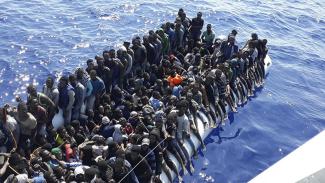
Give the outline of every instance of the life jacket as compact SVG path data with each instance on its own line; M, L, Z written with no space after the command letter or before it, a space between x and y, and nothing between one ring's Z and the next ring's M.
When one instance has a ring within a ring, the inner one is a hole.
M61 88L59 90L59 99L58 106L63 109L64 109L68 106L69 102L69 94L68 94L70 90L74 91L74 88L70 85L65 86L67 87Z
M167 78L167 82L168 81L170 86L175 86L180 84L183 80L182 76L181 76L177 74L176 75L175 77L170 76Z

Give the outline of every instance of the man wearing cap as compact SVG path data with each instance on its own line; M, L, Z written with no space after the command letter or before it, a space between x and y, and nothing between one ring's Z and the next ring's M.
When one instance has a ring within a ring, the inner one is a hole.
M202 18L202 14L203 13L199 12L197 13L197 17L192 19L191 24L189 29L191 33L192 37L192 39L195 41L193 42L199 41L201 33L202 27L203 29L204 21Z
M156 158L154 152L149 148L150 142L151 141L147 138L143 138L142 141L141 145L141 149L140 154L144 157L146 157L146 159L149 164L153 174L155 174L156 168Z

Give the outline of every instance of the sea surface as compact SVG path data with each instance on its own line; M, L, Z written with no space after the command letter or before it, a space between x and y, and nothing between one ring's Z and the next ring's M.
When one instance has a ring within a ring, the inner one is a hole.
M211 23L216 35L227 35L233 28L238 31L237 40L240 45L247 40L252 32L258 33L259 37L269 39L269 54L273 61L273 65L267 78L264 88L256 92L256 97L252 98L245 107L240 107L237 113L229 116L229 122L221 129L216 130L206 141L208 150L202 154L198 160L194 160L195 172L192 176L188 175L184 176L184 182L198 182L237 183L246 182L298 147L325 128L325 5L325 0L285 0L281 1L243 0L234 1L218 0L154 1L96 0L91 1L79 0L0 0L0 104L10 103L14 104L14 95L20 95L25 98L26 84L35 83L41 86L49 75L59 76L63 73L71 72L77 67L84 67L86 60L100 54L105 49L117 47L125 40L129 40L136 35L143 35L151 29L157 28L164 22L174 20L179 8L183 8L189 17L194 17L198 11L203 12L204 23Z

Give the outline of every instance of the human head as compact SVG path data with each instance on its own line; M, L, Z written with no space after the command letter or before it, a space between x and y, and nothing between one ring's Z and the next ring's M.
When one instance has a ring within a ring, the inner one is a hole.
M238 30L233 29L231 32L232 35L236 36L238 32L236 31Z
M28 112L27 106L26 103L22 102L21 101L18 105L17 109L19 114L23 114Z
M207 30L210 31L212 30L212 25L211 24L207 24Z
M97 76L97 74L96 70L91 70L90 72L90 76L91 80L96 80Z
M62 153L61 149L57 147L58 148L53 148L51 151L51 152L58 160L62 160Z
M228 42L233 45L235 42L235 37L231 35L230 37L229 35Z
M37 95L37 91L35 86L32 84L30 84L27 88L27 93L31 95L32 96L36 96Z
M116 53L115 49L110 49L109 52L110 58L115 58L116 57Z
M198 12L197 14L197 18L200 19L201 19L202 15L202 12Z
M82 79L84 74L84 72L83 68L78 68L75 72L77 79Z
M127 41L123 42L123 46L127 49L129 48L130 44L130 42L125 42Z
M54 84L54 79L53 78L49 76L46 81L46 85L48 88L52 88Z
M251 36L252 40L257 40L258 39L258 35L256 33L252 33Z
M181 7L178 12L178 16L181 17L184 12L184 11Z
M59 80L58 88L59 86L59 88L63 88L67 86L68 84L68 77L64 76L62 76Z
M37 109L38 105L38 100L36 99L32 99L30 103L30 106L32 110Z
M77 80L76 75L74 74L70 74L69 77L69 82L72 84L70 85L75 85Z

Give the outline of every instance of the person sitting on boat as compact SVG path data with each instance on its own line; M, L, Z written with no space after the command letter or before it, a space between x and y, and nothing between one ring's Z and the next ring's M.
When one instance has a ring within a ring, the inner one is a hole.
M215 36L215 34L213 30L212 31L212 27L211 24L207 24L207 30L203 32L202 36L201 37L202 41L205 45L205 47L207 47L211 54L213 52L212 50L212 46L214 42L213 43Z
M131 164L125 159L125 152L121 149L120 149L115 153L116 155L116 156L111 158L108 160L108 164L113 168L113 176L115 181L123 183L139 183L139 182L133 170L131 170L132 168Z
M131 149L126 151L126 159L131 165L134 169L133 170L139 181L139 182L144 183L150 183L153 174L150 166L147 160L142 155L137 152Z
M192 19L189 30L191 34L192 38L194 41L195 42L199 40L200 40L201 31L203 27L204 23L204 20L202 18L202 14L203 13L199 12L197 13L197 17Z
M169 85L173 87L174 86L180 85L182 83L183 79L184 79L181 75L177 74L175 70L174 70L170 72L172 73L168 76L167 80L169 83Z
M72 112L73 105L75 101L75 92L73 87L69 84L68 77L64 76L62 76L59 81L58 87L59 91L59 100L58 107L62 109L63 111L64 124L68 124L71 122Z

